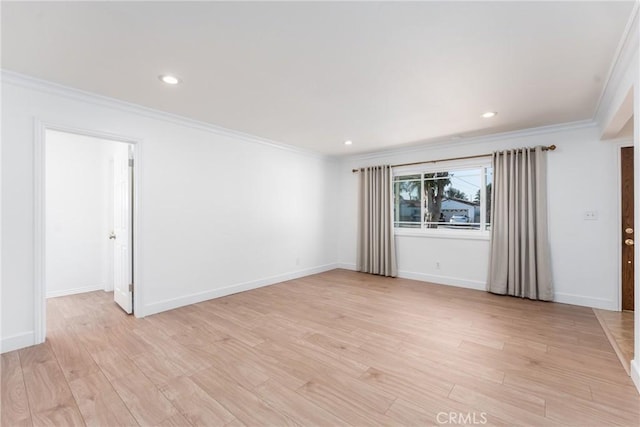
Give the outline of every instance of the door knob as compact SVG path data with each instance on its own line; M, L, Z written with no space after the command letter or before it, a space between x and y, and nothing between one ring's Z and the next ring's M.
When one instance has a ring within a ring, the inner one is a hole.
M633 228L626 228L625 231L626 234L632 234L634 232Z
M627 239L623 242L628 246L633 246L634 244L634 240L632 239Z
M109 239L116 239L116 236L114 232L111 232L109 235Z

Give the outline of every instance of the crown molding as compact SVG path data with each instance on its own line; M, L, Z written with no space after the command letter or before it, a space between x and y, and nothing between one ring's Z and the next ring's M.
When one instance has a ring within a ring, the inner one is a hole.
M624 92L622 96L626 95L628 88L634 84L634 76L636 81L638 80L637 70L633 69L633 59L637 58L639 47L639 33L638 29L639 23L640 3L636 1L632 10L615 53L594 113L593 120L598 123L602 130L606 127L608 118L612 113L612 109L621 102L620 93Z
M464 138L455 142L448 139L437 139L407 146L380 150L350 155L330 155L278 142L177 115L77 89L14 72L6 70L0 70L0 78L2 82L74 100L143 116L149 118L163 121L223 136L236 138L241 140L332 162L341 161L373 159L444 147L457 147L485 142L541 135L592 127L596 127L598 123L591 119L525 129Z
M520 130L498 133L480 136L464 138L460 140L441 140L403 147L376 151L365 153L357 154L341 157L342 161L375 159L395 155L406 154L423 151L426 149L461 147L469 145L475 145L485 142L494 142L503 140L543 135L597 127L597 123L590 119L559 124L550 125Z
M162 111L97 94L44 80L12 71L0 69L0 80L5 83L52 95L60 96L69 99L116 110L195 129L222 136L234 138L253 143L324 160L335 160L334 156L327 155L316 151L287 144L215 125L175 114Z

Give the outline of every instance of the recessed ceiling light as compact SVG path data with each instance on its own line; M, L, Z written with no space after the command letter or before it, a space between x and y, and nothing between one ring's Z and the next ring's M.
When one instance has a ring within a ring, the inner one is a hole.
M353 142L351 140L347 140L343 143L346 145L352 145Z
M483 119L484 118L491 118L497 115L497 112L486 112L482 114Z
M160 74L159 79L163 82L170 85L176 85L180 83L181 81L179 78L172 75L165 75L161 75Z

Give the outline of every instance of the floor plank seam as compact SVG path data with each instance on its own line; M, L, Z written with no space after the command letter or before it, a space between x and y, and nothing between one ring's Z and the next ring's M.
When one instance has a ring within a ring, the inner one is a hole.
M142 426L140 422L131 411L131 409L125 400L120 394L107 374L100 365L94 356L94 354L88 349L84 343L80 342L80 345L82 345L96 365L97 365L100 372L103 375L118 397L122 402L132 418L139 426Z
M49 339L46 339L45 342L50 348L50 350L53 355L57 365L61 372L65 381L67 387L69 391L69 393L73 400L73 402L76 406L80 415L86 427L88 421L84 417L78 406L77 401L69 383L69 381L58 359L58 356L53 347Z
M85 426L87 425L87 420L86 422L85 416L80 410L79 406L68 379L58 359L58 356L51 345L51 343L46 341L50 348L50 350L53 355L57 365L59 369L63 376L66 386L75 406L78 413L81 417L83 421Z
M31 403L28 395L27 390L26 382L24 376L24 371L22 361L22 357L20 356L20 352L17 352L18 360L20 362L20 366L22 383L24 388L26 401L27 403L27 408L29 412L29 420L33 426L33 417L31 409Z

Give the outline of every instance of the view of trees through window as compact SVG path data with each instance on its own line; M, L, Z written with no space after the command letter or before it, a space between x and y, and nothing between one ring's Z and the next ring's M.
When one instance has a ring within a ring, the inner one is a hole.
M492 170L488 167L477 167L473 168L433 172L426 172L416 174L394 176L394 215L395 227L402 228L443 229L466 229L485 230L489 228L491 214L490 209L491 202Z

